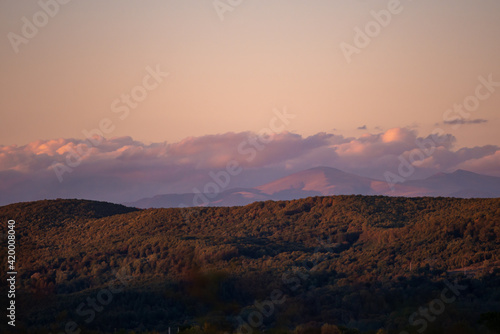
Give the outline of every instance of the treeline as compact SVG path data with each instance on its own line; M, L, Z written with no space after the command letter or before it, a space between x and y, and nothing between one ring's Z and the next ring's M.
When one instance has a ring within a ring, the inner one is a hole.
M498 333L500 329L500 199L408 198L394 198L378 196L334 196L275 202L259 202L243 207L138 210L108 203L73 200L42 201L9 205L0 208L1 221L16 220L19 301L22 305L19 316L19 326L30 332L63 332L66 324L73 322L83 331L114 332L121 329L141 332L179 329L187 333L264 332L307 334L352 333L359 332L380 333L420 332L425 322L427 333ZM431 314L427 317L419 311L441 295L448 283L464 287L438 316ZM102 302L91 321L88 299L97 298L101 292ZM112 281L124 288L116 293L106 294L112 301L103 298Z

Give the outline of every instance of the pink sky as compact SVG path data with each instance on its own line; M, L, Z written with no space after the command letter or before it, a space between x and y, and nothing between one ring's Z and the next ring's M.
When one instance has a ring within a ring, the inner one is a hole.
M258 131L267 121L272 107L287 106L299 116L290 130L305 136L327 131L349 136L361 134L357 127L366 125L370 133L395 127L417 127L423 135L431 132L437 123L441 123L445 111L474 93L479 77L491 75L500 82L499 1L400 1L400 10L369 44L347 62L340 47L341 43L354 44L356 26L362 29L375 19L371 11L379 12L387 8L390 1L316 1L312 4L304 1L245 1L225 14L222 22L211 2L158 0L145 2L126 0L101 2L94 1L72 1L59 7L58 12L25 44L19 44L16 54L7 35L12 33L22 36L24 16L31 22L41 8L37 1L0 1L0 29L3 35L0 59L2 66L0 98L1 121L0 144L24 144L38 139L83 138L82 130L93 128L103 118L117 118L111 109L111 103L142 83L146 67L158 67L171 74L161 85L152 91L109 136L129 136L145 142L179 141L186 137L237 131ZM470 119L485 119L485 123L445 129L455 136L459 147L499 143L499 121L500 92L481 103Z
M269 178L278 174L277 170L294 170L317 163L379 178L382 172L394 168L398 154L409 154L417 138L425 138L437 131L454 139L430 157L420 169L421 175L460 168L499 176L498 147L500 140L500 42L500 2L495 0L345 1L244 1L224 12L214 8L213 2L160 0L80 1L45 0L16 2L0 0L0 30L4 37L1 43L0 108L2 115L0 126L0 190L43 176L51 162L64 159L64 149L83 141L86 133L101 133L114 148L94 147L82 165L71 176L76 183L93 175L105 175L129 154L132 162L118 179L142 180L152 185L141 189L143 193L188 189L193 176L188 171L207 170L231 158L240 137L245 133L257 133L269 125L274 116L273 109L286 107L295 117L283 130L275 144L286 143L275 155L276 162L263 153L249 168L263 168L269 171ZM164 160L151 153L162 146L186 150ZM143 167L173 181L155 188L158 178L141 176ZM72 187L59 185L53 193L87 195L71 182ZM173 176L181 166L189 166L186 180ZM358 50L346 57L345 44ZM147 155L141 163L133 160L141 154ZM215 138L219 141L216 148L207 143ZM359 36L358 30L368 32L369 36ZM247 176L253 182L263 181L256 177ZM460 110L462 104L472 111Z

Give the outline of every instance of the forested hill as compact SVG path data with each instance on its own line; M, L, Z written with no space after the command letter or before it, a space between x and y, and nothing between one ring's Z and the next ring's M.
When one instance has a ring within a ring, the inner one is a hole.
M223 207L138 210L108 203L74 200L61 200L21 203L0 207L3 237L9 218L16 221L18 281L19 327L34 333L63 332L67 322L75 322L79 329L107 332L123 329L144 332L148 330L166 331L168 327L180 327L186 334L235 332L255 309L254 303L269 300L275 290L282 292L284 303L276 303L258 326L250 326L253 332L272 331L315 334L339 330L344 333L375 332L381 329L393 334L405 330L411 334L422 328L409 320L409 316L439 296L450 281L464 287L450 304L431 321L427 319L426 330L431 333L468 333L494 333L500 331L500 199L402 198L375 196L334 196L275 202L258 202L242 207ZM117 272L127 277L123 290L112 294L111 300L91 316L80 308L89 297L95 297L117 278ZM6 237L2 241L2 258L6 258ZM4 270L0 279L7 278Z
M127 207L123 205L115 204L111 203L86 200L66 199L59 199L55 200L44 200L32 202L23 202L0 207L0 216L10 219L14 218L25 223L50 225L50 222L60 223L66 220L99 218L137 211L138 209Z

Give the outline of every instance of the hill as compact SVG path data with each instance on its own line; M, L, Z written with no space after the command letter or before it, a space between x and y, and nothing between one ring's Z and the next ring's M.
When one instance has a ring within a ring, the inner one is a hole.
M8 205L1 207L3 213L11 215L19 220L30 222L48 223L56 221L63 221L67 219L73 219L77 218L82 219L100 218L137 211L139 209L127 207L123 205L111 203L86 200L66 199L58 199L56 200L44 200L33 202L25 202Z
M466 198L475 197L491 198L500 197L500 178L496 177L483 175L463 170L457 170L451 173L439 173L424 180L412 181L407 182L403 185L421 189L417 195L438 196L449 196Z
M324 195L375 194L371 187L371 179L350 174L334 168L324 167L317 167L296 173L255 188L266 194L288 197L287 199L292 199L296 191L302 191L316 193L316 195Z
M345 172L331 167L315 167L283 177L271 182L252 188L229 189L213 195L188 193L184 194L165 194L143 199L125 204L129 206L141 208L161 208L195 206L243 206L257 201L276 200L288 200L304 198L314 196L343 195L376 195L413 197L418 196L437 196L467 198L493 198L500 197L500 178L461 170L450 173L439 173L423 180L408 180L402 183L395 183L392 190L387 182L364 177Z
M329 330L340 328L343 333L370 333L384 328L388 333L415 332L422 327L425 319L419 312L444 293L450 301L450 286L455 287L455 298L424 324L431 333L496 333L499 319L500 199L408 198L373 196L332 196L273 202L258 202L242 207L221 207L136 210L106 203L72 200L41 201L0 207L0 220L16 219L19 319L17 328L34 333L61 332L73 324L83 331L112 332L121 329L142 332L155 330L165 332L169 327L180 328L182 333L210 333L260 331L324 334L320 327L330 324ZM5 271L0 278L7 279Z

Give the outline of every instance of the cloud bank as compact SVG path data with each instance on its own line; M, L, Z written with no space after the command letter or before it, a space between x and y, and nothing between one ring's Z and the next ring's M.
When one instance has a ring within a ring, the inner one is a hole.
M176 143L159 143L145 144L128 137L110 138L39 140L23 146L0 146L0 204L49 198L80 198L124 202L165 193L187 193L209 181L209 172L225 169L229 161L235 161L242 169L242 173L232 178L229 187L253 187L294 172L317 166L330 166L352 173L377 179L384 180L384 173L388 171L396 173L402 157L406 158L422 150L422 144L432 139L435 147L431 154L414 163L415 173L409 178L423 178L442 171L452 171L459 168L489 175L500 176L500 147L493 145L455 149L453 145L456 138L450 135L419 137L416 131L406 128L395 128L380 133L363 135L357 138L325 133L320 133L307 137L288 132L267 135L263 137L251 132L229 133L188 138Z
M444 124L457 125L471 124L475 124L488 123L488 120L484 119L475 119L469 120L462 118L455 118L457 119L450 120L446 120L442 123Z

